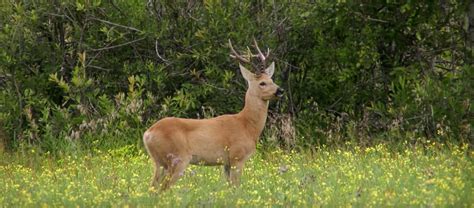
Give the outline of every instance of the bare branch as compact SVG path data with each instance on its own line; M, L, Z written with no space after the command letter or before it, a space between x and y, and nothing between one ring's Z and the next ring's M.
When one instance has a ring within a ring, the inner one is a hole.
M357 15L363 18L363 19L375 22L384 23L388 23L390 22L385 20L373 18L367 15L365 15L359 12L353 12Z
M115 23L105 20L99 19L94 17L90 18L93 20L100 21L100 22L115 26L123 28L134 31L138 32L142 32L142 31L133 27L122 25Z
M155 43L155 50L157 57L163 61L163 62L168 63L170 62L164 58L159 54L158 47L158 40L156 40Z
M86 66L92 68L93 68L105 71L110 72L112 71L112 69L104 68L99 66L91 65Z
M101 48L95 49L91 49L91 51L97 51L108 50L120 47L134 43L145 39L147 37L145 37L138 39L134 40L124 43L108 47Z
M72 22L74 22L74 20L72 18L67 15L60 14L50 13L45 13L48 14L52 16L65 18Z

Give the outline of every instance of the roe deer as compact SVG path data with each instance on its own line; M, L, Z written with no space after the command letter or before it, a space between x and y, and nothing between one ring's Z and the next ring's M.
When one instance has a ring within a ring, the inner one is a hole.
M157 187L161 184L161 190L167 189L181 177L188 164L205 165L223 165L226 178L232 184L238 186L240 177L245 163L256 150L256 144L266 122L269 100L283 95L283 89L276 85L271 78L274 72L274 61L265 70L257 69L255 75L239 63L240 70L248 85L245 97L245 104L243 110L236 114L230 115L224 115L208 119L190 119L167 117L157 122L146 131L143 136L144 144L155 165L154 175L152 179L152 186ZM249 58L258 57L264 66L269 54L269 49L265 55L261 52L255 40L253 41L258 52L257 55L250 54L246 56L237 54L229 39L229 45L232 53L231 57L253 65Z

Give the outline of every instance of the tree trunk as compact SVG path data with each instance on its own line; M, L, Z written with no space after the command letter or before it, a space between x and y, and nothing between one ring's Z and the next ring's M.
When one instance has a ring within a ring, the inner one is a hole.
M472 58L473 56L474 58L474 2L470 2L468 7L467 14L467 20L466 37L465 42L466 40L466 51L465 49L466 60L467 64L473 64L474 62Z

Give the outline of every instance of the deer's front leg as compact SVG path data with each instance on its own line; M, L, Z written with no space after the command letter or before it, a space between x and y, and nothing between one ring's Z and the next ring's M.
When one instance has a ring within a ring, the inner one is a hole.
M230 179L230 174L231 168L230 164L224 164L224 169L223 167L224 173L224 175L226 179L229 183L231 182Z
M229 173L230 183L233 185L237 187L240 185L240 179L244 166L245 161L241 160L242 161L237 161L233 164L230 167L230 175Z
M228 166L229 180L231 184L235 186L239 186L240 184L240 176L242 175L243 167L244 169L244 164L248 158L249 157L248 152L245 148L236 148L234 149L230 149L229 154L229 162Z

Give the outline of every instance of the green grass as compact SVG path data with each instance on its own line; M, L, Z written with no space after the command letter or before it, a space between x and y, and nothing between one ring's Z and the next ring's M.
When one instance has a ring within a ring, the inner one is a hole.
M467 145L448 147L431 143L423 147L408 146L392 150L383 144L363 149L355 146L340 149L322 148L312 152L286 152L278 150L257 153L246 165L241 187L237 188L230 187L225 181L220 167L208 167L190 166L181 180L169 192L157 193L148 186L152 172L151 163L142 151L136 152L129 146L119 149L102 152L98 150L88 154L83 153L72 156L53 157L46 154L39 154L32 151L0 155L0 207L95 206L138 206L142 207L155 206L163 207L188 206L293 206L297 207L332 206L340 206L379 207L380 205L429 207L436 206L474 207L474 151L470 150Z

